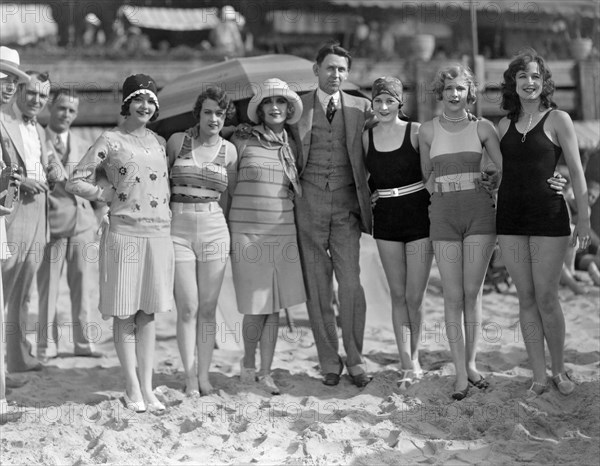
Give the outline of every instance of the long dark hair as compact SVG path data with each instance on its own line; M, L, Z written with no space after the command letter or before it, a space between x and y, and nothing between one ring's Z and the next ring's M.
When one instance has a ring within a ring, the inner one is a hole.
M539 72L543 82L541 96L541 104L545 109L558 107L552 98L555 88L554 82L551 78L552 74L548 68L543 58L533 49L527 49L520 52L510 63L503 76L504 80L501 85L502 97L501 108L508 111L507 117L515 123L518 119L522 109L519 97L516 90L516 76L518 72L526 69L528 64L534 62L538 64Z

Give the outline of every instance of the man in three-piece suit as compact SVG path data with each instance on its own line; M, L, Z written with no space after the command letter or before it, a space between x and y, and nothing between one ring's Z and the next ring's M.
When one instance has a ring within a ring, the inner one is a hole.
M41 363L31 355L31 345L26 338L27 315L28 311L27 301L30 289L42 259L43 251L48 238L47 215L47 201L48 183L46 173L47 162L51 151L46 144L45 131L37 121L37 117L48 101L50 90L50 84L47 73L28 72L30 79L28 83L19 83L14 102L3 106L0 112L0 126L2 155L6 162L21 169L22 175L19 199L15 202L13 212L6 218L7 238L7 246L11 256L2 264L3 286L7 311L6 328L7 366L9 372L21 372L41 369Z
M92 312L93 268L96 262L96 252L93 247L95 239L96 216L89 201L66 191L65 185L71 172L86 152L90 145L70 131L71 125L78 115L79 99L74 90L58 89L50 104L50 118L46 131L47 144L54 149L54 156L50 162L48 169L53 175L53 186L49 193L49 205L48 216L50 231L50 240L44 251L44 258L37 275L39 299L38 358L43 362L58 356L58 341L72 341L74 345L75 356L102 357L101 353L94 351L92 340L97 337L95 329L89 326L89 318ZM70 291L72 321L68 328L59 327L57 320L57 305L60 279L66 261L67 279Z
M326 45L319 50L313 70L318 79L318 89L302 96L304 110L301 119L294 129L299 145L298 165L303 195L295 197L295 206L298 240L308 297L307 306L325 385L338 385L344 365L338 353L338 340L336 318L333 306L333 271L338 282L339 317L346 357L345 364L354 384L363 388L371 379L366 375L362 353L366 311L365 295L359 278L359 242L362 231L370 233L372 228L370 197L361 139L364 124L371 114L369 101L340 92L341 83L347 78L351 65L351 55L344 49L336 45Z

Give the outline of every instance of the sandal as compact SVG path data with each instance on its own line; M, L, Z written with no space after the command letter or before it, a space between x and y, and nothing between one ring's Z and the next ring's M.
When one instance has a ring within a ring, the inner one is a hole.
M401 372L401 379L397 382L399 390L407 390L411 386L412 386L417 378L414 370L408 369Z
M463 399L468 395L469 385L468 383L465 388L463 390L459 390L455 388L454 391L451 396L453 399L459 401Z
M275 383L271 375L267 374L268 375L259 376L258 379L259 384L263 386L268 391L273 395L279 395L280 393L280 389Z
M474 381L469 378L468 377L468 382L475 387L481 390L485 390L485 389L489 388L490 383L481 374L480 377L477 381Z
M530 401L536 398L542 394L547 390L547 383L532 382L532 384L528 390L526 392L526 401Z
M568 372L564 372L564 373L553 376L552 379L553 382L559 392L564 395L569 395L575 390L575 385L570 376Z

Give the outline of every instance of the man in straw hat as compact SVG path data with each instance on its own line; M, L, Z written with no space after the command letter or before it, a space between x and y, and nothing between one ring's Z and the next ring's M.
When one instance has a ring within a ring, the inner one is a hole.
M344 364L339 354L336 318L333 307L333 271L339 284L339 317L346 357L345 363L353 383L362 388L371 380L366 374L362 351L366 312L365 294L359 280L359 244L361 231L370 233L372 229L372 218L366 170L363 159L361 136L365 122L371 114L369 101L343 93L340 89L342 82L347 78L351 65L351 56L346 50L336 44L329 44L319 50L313 69L318 81L318 90L301 96L304 110L297 127L300 144L299 169L303 195L295 200L298 239L308 296L307 307L316 344L324 384L334 386L339 383Z
M20 69L20 59L17 51L4 46L0 46L0 106L5 106L5 104L9 103L17 90L17 84L22 81L26 82L30 81L28 75Z
M19 80L28 81L29 77L19 69L20 62L18 52L7 47L0 46L0 106L5 106L10 102L16 91ZM23 384L6 378L4 362L5 357L4 344L4 299L2 286L0 286L0 333L0 368L0 424L20 417L20 413L10 408L6 400L7 387L17 388ZM14 207L5 207L8 190L0 192L0 262L8 257L6 244L7 240L4 216L12 213ZM0 159L0 170L9 167L10 161L2 150L2 159ZM2 274L0 269L0 283L2 280Z
M7 251L12 255L2 264L3 286L7 305L6 334L8 372L21 372L42 369L41 363L31 355L31 344L26 340L27 302L30 289L42 259L43 249L47 241L47 193L49 188L46 173L49 152L43 127L37 121L37 116L44 108L48 99L50 90L50 82L46 73L34 72L23 73L18 66L18 62L14 54L3 52L1 63L3 72L9 72L21 78L14 99L3 106L0 116L0 122L2 157L6 164L19 169L22 174L19 198L15 202L13 211L7 218Z

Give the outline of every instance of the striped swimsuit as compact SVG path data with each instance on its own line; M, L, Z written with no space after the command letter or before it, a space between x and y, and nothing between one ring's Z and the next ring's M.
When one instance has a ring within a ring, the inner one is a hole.
M170 176L171 184L171 205L172 216L171 235L175 250L175 263L193 261L203 262L217 260L225 261L229 255L230 243L229 232L222 209L218 202L222 193L226 190L228 185L227 162L227 151L230 144L221 139L220 146L215 148L216 154L211 161L200 164L196 162L191 138L186 135L181 148L171 168Z
M430 238L435 241L460 241L471 235L495 234L495 209L492 197L484 190L477 187L475 183L480 173L483 148L477 132L478 121L470 122L464 129L456 133L447 132L439 123L439 118L435 118L433 122L434 134L430 152L430 157L433 165L435 180L435 189L431 197L429 210L430 222Z

